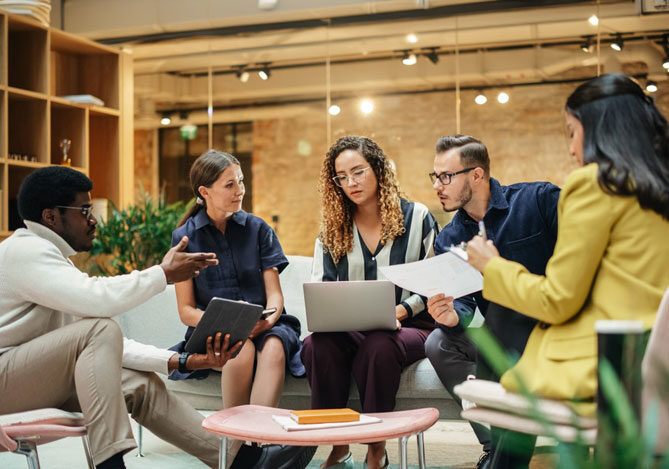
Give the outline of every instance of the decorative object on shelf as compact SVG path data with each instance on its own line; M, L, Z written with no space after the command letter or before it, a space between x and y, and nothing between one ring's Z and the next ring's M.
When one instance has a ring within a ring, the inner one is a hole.
M31 17L46 26L49 26L50 22L51 3L50 0L0 0L0 9L8 12L9 13Z
M14 153L9 153L8 158L8 159L18 161L24 161L37 162L37 156L33 155Z
M60 141L59 145L62 151L63 155L62 159L60 164L66 166L71 166L71 158L69 158L68 153L72 143L70 139L65 138Z
M82 104L89 104L97 106L104 106L105 104L103 100L92 95L88 94L82 94L80 95L71 95L61 96L61 98L77 103Z

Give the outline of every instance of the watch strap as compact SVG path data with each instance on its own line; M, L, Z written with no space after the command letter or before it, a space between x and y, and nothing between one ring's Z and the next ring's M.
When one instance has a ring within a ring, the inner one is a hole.
M181 373L187 373L191 371L186 367L186 363L188 358L191 354L185 351L180 354L179 358L178 371Z

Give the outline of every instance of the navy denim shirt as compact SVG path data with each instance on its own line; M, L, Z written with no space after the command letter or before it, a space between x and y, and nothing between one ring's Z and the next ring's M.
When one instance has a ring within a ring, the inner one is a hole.
M176 245L184 235L190 237L186 252L215 252L219 261L218 265L205 268L193 279L195 299L197 308L204 310L213 296L236 300L241 300L265 306L266 302L265 286L262 271L276 266L280 273L289 263L272 228L260 218L241 210L233 214L226 226L225 234L216 228L207 215L206 210L201 209L172 233L172 245Z
M557 236L557 206L560 190L557 186L546 182L519 183L504 187L495 179L491 177L489 206L483 219L488 239L492 240L503 258L523 264L531 272L538 275L544 275L547 262L552 255ZM473 295L455 300L454 305L460 317L460 324L453 328L440 325L445 332L458 333L470 323L477 305L486 319L487 326L502 342L506 347L522 352L528 336L536 321L513 311L485 300L480 291ZM435 242L435 254L446 252L446 248L463 241L467 242L478 234L478 223L468 215L464 209L459 209L451 221L439 234Z

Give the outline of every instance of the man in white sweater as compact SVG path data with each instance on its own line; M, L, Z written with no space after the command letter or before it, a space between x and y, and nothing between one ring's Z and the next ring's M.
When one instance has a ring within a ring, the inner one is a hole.
M209 339L208 353L184 356L124 339L117 324L110 318L133 308L165 289L167 284L187 280L206 267L217 263L214 253L182 253L188 241L186 237L165 255L160 265L116 277L90 277L77 269L68 258L76 252L90 250L95 234L97 221L91 212L91 181L83 174L66 167L51 167L36 170L23 181L18 197L18 210L27 228L19 230L0 244L0 403L0 414L45 407L82 411L86 420L95 462L98 468L124 468L122 455L136 446L132 434L127 412L158 436L194 455L210 466L217 466L219 439L201 428L202 416L181 399L169 392L155 372L166 374L174 368L197 369L223 366L235 348L229 349L227 339Z

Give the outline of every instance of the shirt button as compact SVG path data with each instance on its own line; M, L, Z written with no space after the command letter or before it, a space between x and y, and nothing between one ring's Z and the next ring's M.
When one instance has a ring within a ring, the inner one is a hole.
M539 328L544 330L549 328L550 326L550 324L544 322L540 322L539 324Z

